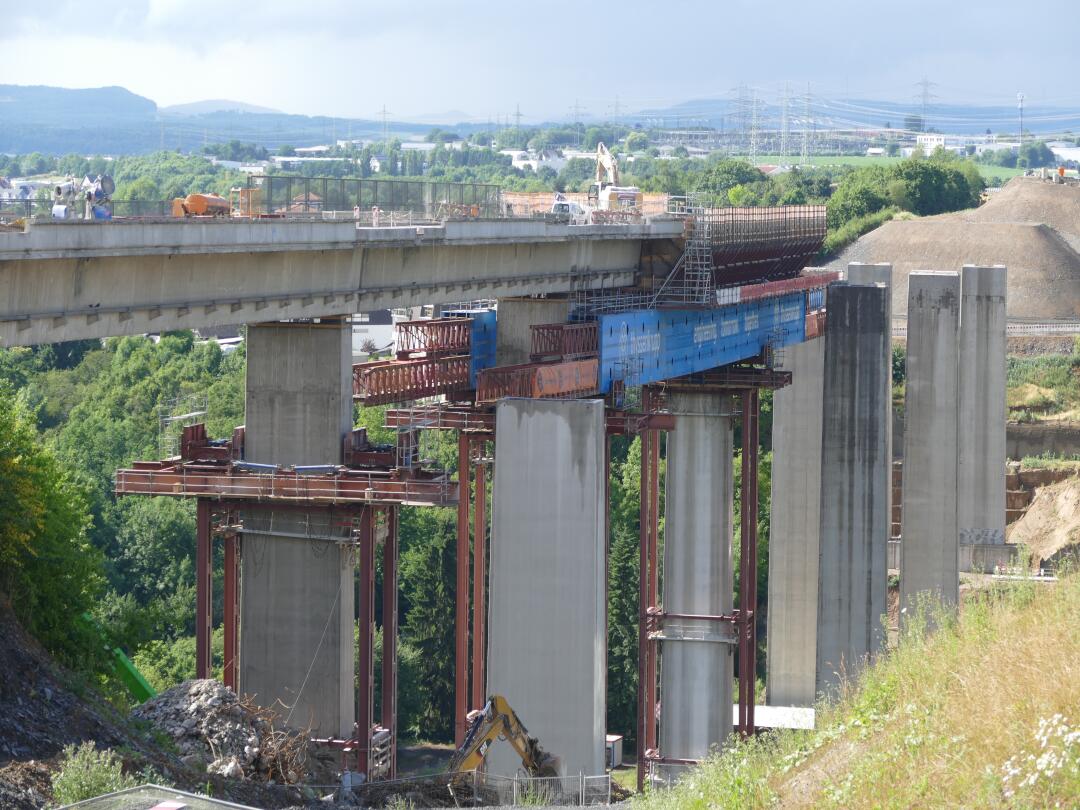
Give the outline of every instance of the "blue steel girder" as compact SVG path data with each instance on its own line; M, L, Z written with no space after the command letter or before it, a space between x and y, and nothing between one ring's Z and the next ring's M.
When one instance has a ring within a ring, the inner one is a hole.
M767 347L777 348L805 341L807 294L800 292L709 309L683 310L642 310L599 316L600 340L600 392L609 393L613 382L621 380L628 386L647 384L703 371L756 357Z

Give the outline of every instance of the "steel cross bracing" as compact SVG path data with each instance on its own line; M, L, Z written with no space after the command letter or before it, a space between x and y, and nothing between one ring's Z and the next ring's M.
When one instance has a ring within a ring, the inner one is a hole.
M739 397L742 427L742 480L739 584L740 604L731 614L709 616L665 612L660 601L659 578L659 542L660 496L659 492L660 440L658 429L641 432L640 562L639 599L638 727L637 782L639 791L645 787L647 771L657 764L694 764L698 761L664 757L659 748L657 731L662 704L658 691L661 642L685 638L679 636L680 622L688 619L713 621L717 626L710 639L735 641L737 653L738 715L734 729L745 736L757 732L754 718L756 653L758 462L760 449L759 430L760 389L775 389L790 384L792 374L766 369L745 367L721 369L642 388L642 407L646 414L664 407L663 393L674 390L723 392Z

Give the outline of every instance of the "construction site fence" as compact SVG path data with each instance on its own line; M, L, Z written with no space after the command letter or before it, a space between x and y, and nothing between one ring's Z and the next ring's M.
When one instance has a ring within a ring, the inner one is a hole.
M611 799L611 779L609 775L597 776L539 777L504 777L474 772L478 793L483 795L494 794L497 798L496 803L511 806L584 806L609 804Z
M247 180L246 193L240 195L240 213L249 215L298 214L318 214L323 211L350 211L357 207L370 215L376 207L381 212L409 212L422 219L440 220L457 216L494 217L504 216L500 187L493 184L408 180L252 175Z

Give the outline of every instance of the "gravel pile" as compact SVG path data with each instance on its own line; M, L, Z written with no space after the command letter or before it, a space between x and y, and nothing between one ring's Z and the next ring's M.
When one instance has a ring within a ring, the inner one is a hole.
M891 262L894 268L893 315L905 318L907 307L907 278L910 272L920 270L958 271L963 264L1005 264L1008 268L1008 316L1038 320L1073 319L1080 317L1080 189L1055 185L1028 178L1015 178L980 208L930 217L891 221L860 238L826 266L831 270L843 270L849 262Z
M239 699L231 690L215 680L190 680L170 689L134 709L133 716L150 722L174 741L184 762L193 767L205 766L207 772L231 778L294 783L303 780L306 755L306 740L302 735L275 730L269 712Z

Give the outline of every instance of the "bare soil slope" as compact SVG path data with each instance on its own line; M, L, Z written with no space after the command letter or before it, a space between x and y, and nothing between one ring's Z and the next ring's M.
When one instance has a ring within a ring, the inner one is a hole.
M1064 481L1039 488L1025 515L1009 529L1008 542L1026 545L1030 549L1037 565L1052 559L1060 552L1072 546L1080 546L1080 477L1074 477Z
M911 220L891 221L860 238L828 266L839 271L850 262L892 262L894 270L894 316L905 316L907 304L907 276L914 270L958 271L963 264L1004 264L1009 268L1008 313L1011 317L1042 319L1070 319L1080 317L1080 189L1050 184L1030 178L1015 178L979 209Z
M301 793L287 788L272 790L254 782L225 779L215 774L200 773L185 766L175 752L163 748L151 734L140 732L91 688L83 688L75 677L57 666L46 651L25 633L11 612L5 597L0 596L0 807L4 810L37 810L51 800L51 775L59 766L64 746L90 740L100 748L119 749L127 768L134 773L148 767L182 789L204 791L209 783L216 794L258 807L280 807L297 804Z

